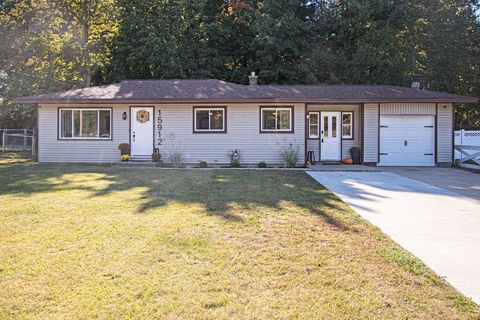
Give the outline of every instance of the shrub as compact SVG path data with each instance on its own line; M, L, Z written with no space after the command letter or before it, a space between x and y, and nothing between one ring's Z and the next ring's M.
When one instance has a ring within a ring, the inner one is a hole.
M355 146L354 146L350 148L350 152L353 153L357 153L361 152L361 149L359 147Z
M295 168L297 163L299 159L299 155L298 146L294 147L292 144L288 144L290 145L284 149L281 154L281 156L283 160L284 166L288 168Z
M173 150L170 154L170 158L172 166L175 168L176 168L180 167L183 159L183 155L181 151L179 150Z
M232 160L230 164L231 167L234 168L239 168L240 166L240 162L237 160Z
M123 161L128 161L130 160L130 156L128 154L124 154L120 156L120 159Z
M160 152L153 152L152 155L152 161L157 162L159 162L161 158L161 156Z
M207 162L205 161L200 161L199 163L199 167L202 168L207 168L208 166Z
M266 162L262 161L258 163L258 168L267 168L267 166Z
M128 155L130 152L130 147L128 143L122 143L120 144L119 144L118 148L120 151L122 156L123 155Z

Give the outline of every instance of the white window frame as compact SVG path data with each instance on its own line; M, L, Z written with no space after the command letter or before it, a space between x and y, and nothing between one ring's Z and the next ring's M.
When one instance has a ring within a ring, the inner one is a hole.
M308 135L309 139L318 139L320 136L320 112L309 112L308 115ZM316 135L312 135L311 133L310 126L316 124L317 126L317 133ZM312 123L311 120L311 115L313 114L317 115L317 121L316 123Z
M286 132L288 133L293 132L292 123L292 112L293 108L289 108L279 107L278 108L274 107L261 107L260 110L261 117L260 126L261 132ZM279 111L288 111L289 113L289 128L287 129L277 129L277 120L278 122L277 113ZM264 115L263 111L275 111L275 129L265 129L264 126L264 120L263 122Z
M113 113L111 108L59 108L58 115L58 128L59 132L58 137L59 140L112 140L113 123L112 114ZM97 111L97 137L81 137L82 131L83 111ZM62 115L62 111L72 111L72 137L63 137L63 131L61 130L62 126L61 122L63 118ZM110 115L110 128L109 137L100 137L100 111L108 111ZM73 115L75 111L80 111L80 136L74 138L74 122Z
M351 110L351 112L342 112L341 115L341 121L342 135L342 139L353 139L354 121L354 114ZM349 135L345 135L343 129L344 124L343 121L343 115L346 115L344 114L348 114L350 115L351 123L350 121L351 134Z
M220 107L208 108L194 107L194 132L219 132L221 133L226 132L225 122L226 112L226 108ZM209 129L198 129L197 126L197 111L208 111L209 113ZM223 115L222 118L222 129L211 129L211 121L212 111L221 111Z

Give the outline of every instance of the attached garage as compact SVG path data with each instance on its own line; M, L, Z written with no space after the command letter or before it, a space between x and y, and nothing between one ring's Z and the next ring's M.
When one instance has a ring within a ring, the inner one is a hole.
M379 166L435 166L435 117L432 115L380 115L380 157Z

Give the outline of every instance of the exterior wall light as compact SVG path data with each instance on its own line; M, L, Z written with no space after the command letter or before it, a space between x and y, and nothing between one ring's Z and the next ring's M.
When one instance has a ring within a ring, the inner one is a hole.
M127 120L127 112L123 112L122 117L123 120Z

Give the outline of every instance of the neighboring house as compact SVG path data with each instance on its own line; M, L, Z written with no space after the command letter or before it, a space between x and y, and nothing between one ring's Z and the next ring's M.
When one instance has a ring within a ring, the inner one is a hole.
M157 147L167 163L171 150L181 150L185 163L197 163L203 159L210 164L229 164L232 150L239 150L241 164L256 164L261 161L271 164L282 163L281 152L290 145L299 150L300 162L305 163L308 151L313 151L317 161L339 161L349 156L349 149L353 146L361 147L364 164L387 166L420 166L451 165L453 156L453 140L454 108L456 104L479 102L476 98L388 85L256 85L256 77L251 75L251 85L240 85L217 80L128 80L115 84L21 98L15 102L38 105L38 162L87 162L106 163L119 161L119 143L130 143L132 158L150 158L152 151Z

